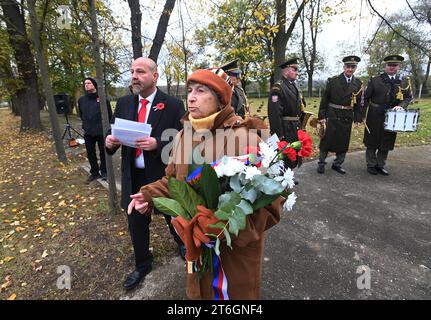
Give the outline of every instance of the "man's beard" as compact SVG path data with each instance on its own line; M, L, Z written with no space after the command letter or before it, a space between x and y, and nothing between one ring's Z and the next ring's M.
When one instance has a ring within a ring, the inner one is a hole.
M133 94L137 95L141 92L142 88L140 84L132 84L132 90Z

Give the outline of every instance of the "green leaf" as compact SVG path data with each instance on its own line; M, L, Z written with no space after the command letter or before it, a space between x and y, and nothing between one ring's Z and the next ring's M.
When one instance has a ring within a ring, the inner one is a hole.
M264 207L273 202L280 196L278 195L268 195L264 194L255 202L254 202L252 206L254 211Z
M215 248L215 252L217 256L220 256L220 240L218 237L216 240Z
M215 213L215 217L221 220L228 220L232 214L233 213L229 213L222 210L217 210Z
M221 189L219 181L216 173L214 169L208 164L204 164L202 170L200 185L202 191L208 208L213 210L217 208L220 194L221 196Z
M181 216L188 220L192 219L191 218L184 209L179 202L173 199L162 197L157 197L152 199L155 207L160 211L164 213L175 217L177 216Z
M179 202L182 207L193 217L195 216L197 210L196 205L205 205L204 199L185 182L177 180L173 177L169 177L168 184L169 191L172 198L178 202Z
M258 191L254 190L256 189L245 190L246 189L242 190L241 195L242 198L247 200L251 202L249 203L254 203L256 199L258 196Z
M284 187L279 183L263 175L257 175L252 178L252 182L255 187L256 188L262 192L268 195L275 195L275 194L279 195L280 193L284 191Z
M236 236L238 236L239 231L238 222L237 224L237 220L233 215L229 220L229 233L234 234Z
M220 222L215 223L217 224L208 224L209 227L223 229L225 227L225 223L224 223L220 221Z
M223 231L226 239L226 243L228 247L229 246L232 250L231 243L231 237L228 230L227 229L223 229L225 230Z
M219 198L219 209L226 212L232 212L235 208L236 205L240 203L241 199L241 195L235 192L228 192L224 194L222 194Z
M242 209L243 213L246 215L252 214L254 211L253 212L253 207L247 201L243 200L241 200L241 202L237 205L237 209L238 208Z
M235 175L231 177L230 180L229 184L231 188L234 192L240 193L242 188L241 187L239 175Z

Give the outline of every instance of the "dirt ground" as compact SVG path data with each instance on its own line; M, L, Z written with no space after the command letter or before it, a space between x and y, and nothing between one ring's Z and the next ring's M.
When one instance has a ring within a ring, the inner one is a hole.
M12 116L8 109L1 109L0 114L0 150L2 157L0 157L0 299L116 299L123 295L122 283L126 275L133 270L134 259L125 214L110 215L107 192L98 182L85 183L87 175L79 166L86 161L83 145L68 154L68 164L64 165L58 162L53 144L46 132L32 133L19 133L20 118ZM156 266L176 255L176 246L170 235L163 218L155 215L151 227L151 244ZM70 271L70 290L67 277Z

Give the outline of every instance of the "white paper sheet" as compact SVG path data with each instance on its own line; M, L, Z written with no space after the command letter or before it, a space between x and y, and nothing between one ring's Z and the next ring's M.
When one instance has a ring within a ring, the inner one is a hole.
M136 140L142 138L149 137L151 134L152 128L150 124L142 123L134 121L127 120L119 118L116 118L114 123L111 127L112 131L112 135L118 139L123 145L136 148Z

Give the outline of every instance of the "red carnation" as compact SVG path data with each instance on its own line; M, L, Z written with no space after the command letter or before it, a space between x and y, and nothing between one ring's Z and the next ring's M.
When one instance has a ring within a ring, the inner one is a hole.
M300 151L299 151L298 155L302 157L308 157L311 155L312 151L312 140L310 136L304 131L300 130L298 130L298 136L300 143L301 141L302 147Z
M285 141L279 141L277 142L278 148L279 151L283 149L288 143Z
M283 154L284 154L288 157L291 162L296 161L297 155L297 153L293 148L289 147L290 148L286 148L283 152Z

